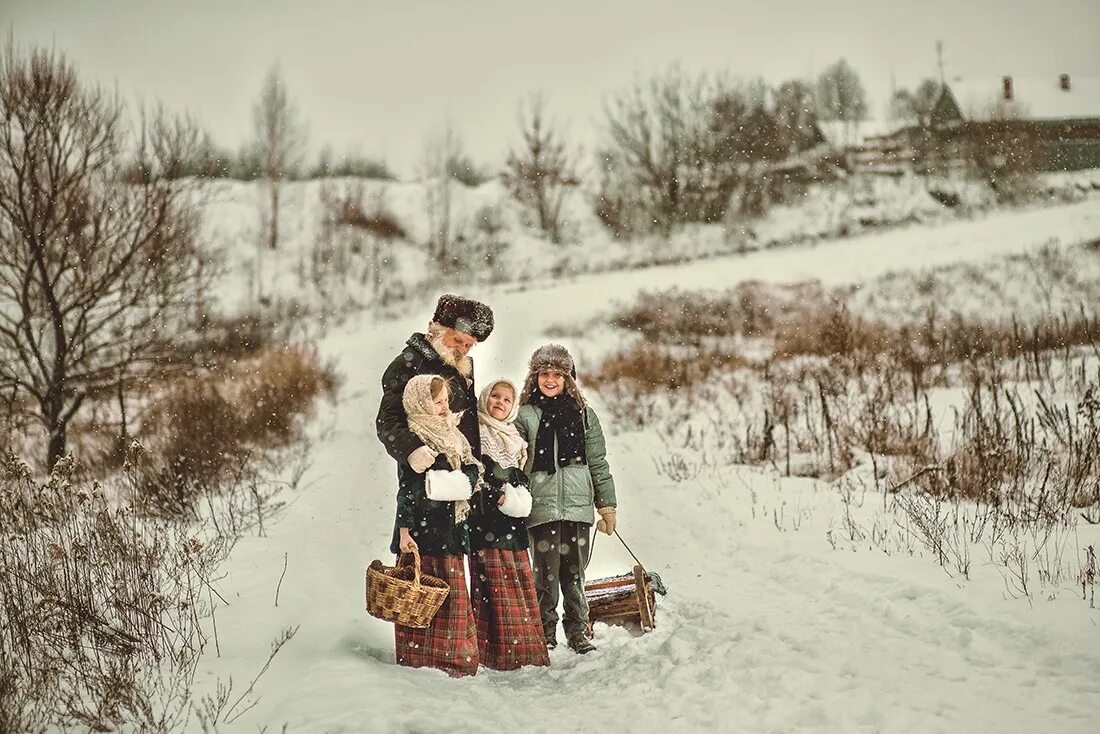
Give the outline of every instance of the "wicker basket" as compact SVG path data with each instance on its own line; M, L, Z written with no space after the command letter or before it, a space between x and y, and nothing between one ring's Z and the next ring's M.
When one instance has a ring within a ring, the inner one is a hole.
M412 550L413 566L402 564L408 554L402 554L397 566L385 566L378 559L372 562L366 572L366 609L372 616L404 626L414 628L427 628L449 593L449 583L436 577L421 573L421 563L418 551Z

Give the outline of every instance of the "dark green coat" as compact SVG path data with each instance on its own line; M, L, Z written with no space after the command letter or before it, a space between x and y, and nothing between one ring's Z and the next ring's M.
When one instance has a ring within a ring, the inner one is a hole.
M408 468L407 459L412 452L423 445L422 440L409 430L407 416L402 403L403 393L406 385L413 376L435 374L447 379L450 388L449 407L455 413L463 412L458 426L476 453L481 445L477 415L477 397L474 392L472 376L469 382L453 367L444 363L424 334L416 333L408 339L406 347L391 363L382 376L382 397L376 420L377 435L388 453L402 466Z
M524 550L528 548L527 518L514 518L501 512L497 503L502 495L502 487L507 482L518 485L529 486L529 482L526 476L521 470L504 468L486 455L481 458L485 469L483 487L473 500L473 510L469 518L471 548L476 551L485 548L492 548L508 550Z
M532 496L532 511L527 523L529 527L555 521L567 521L591 524L595 521L595 509L617 505L615 485L606 457L606 443L596 412L586 407L584 417L587 464L575 464L559 467L553 475L533 471L534 457L542 447L537 445L537 435L542 409L532 404L525 404L520 408L516 422L518 433L528 442L528 457L524 470L530 478L530 488ZM547 447L556 458L557 447Z
M470 549L469 532L466 522L454 524L454 502L440 502L429 500L426 495L425 475L417 473L403 463L398 465L399 487L397 497L397 510L390 552L399 553L399 528L409 527L411 537L415 540L421 556L458 556L468 554ZM469 479L472 487L476 485L479 471L477 465L466 465L461 468ZM431 469L450 470L451 466L441 454Z

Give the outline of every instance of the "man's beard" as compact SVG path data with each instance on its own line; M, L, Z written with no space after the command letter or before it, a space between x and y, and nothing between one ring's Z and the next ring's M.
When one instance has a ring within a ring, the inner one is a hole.
M429 332L427 335L428 341L438 354L444 363L453 367L463 376L469 379L472 373L472 362L468 356L459 356L456 351L446 346L443 341L443 334Z

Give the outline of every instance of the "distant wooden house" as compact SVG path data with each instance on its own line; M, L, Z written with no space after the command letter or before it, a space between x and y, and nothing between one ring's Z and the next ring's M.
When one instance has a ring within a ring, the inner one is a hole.
M815 124L819 131L818 138L836 150L843 150L851 148L865 147L872 141L898 129L899 125L892 124L877 120L845 121L836 120L832 121L817 120Z
M960 148L966 140L1007 133L1016 135L1038 147L1040 167L1048 171L1066 171L1100 167L1100 77L1072 77L1068 73L1055 77L1005 77L984 79L956 79L944 85L931 116L930 125L932 138L946 151Z
M816 122L822 142L837 158L839 166L851 173L862 173L892 175L900 175L911 168L913 152L906 139L896 135L901 124L878 120L864 120L856 122L836 121L820 121Z

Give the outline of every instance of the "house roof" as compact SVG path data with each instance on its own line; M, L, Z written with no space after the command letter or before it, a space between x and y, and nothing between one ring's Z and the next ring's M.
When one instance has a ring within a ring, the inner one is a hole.
M1100 118L1100 77L1070 76L1070 90L1061 89L1059 75L1040 77L1034 76L1020 77L1012 76L1013 104L1023 118L1031 120L1059 120L1089 118ZM947 86L954 97L964 118L968 120L979 120L988 119L992 111L1003 104L1003 76L983 78L957 78L948 82Z

